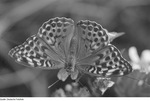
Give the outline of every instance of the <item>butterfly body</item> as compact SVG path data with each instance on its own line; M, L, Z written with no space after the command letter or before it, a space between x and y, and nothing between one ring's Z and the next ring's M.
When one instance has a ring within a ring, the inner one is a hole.
M13 59L14 57L15 61L19 63L30 67L50 69L60 69L57 76L59 80L65 81L69 75L70 75L73 80L77 79L78 75L80 72L89 74L90 75L99 76L103 76L105 77L115 75L120 75L122 76L128 74L132 71L131 65L124 59L119 51L115 46L110 44L110 43L115 37L105 29L99 24L93 21L86 20L82 20L80 21L75 25L73 20L68 18L61 17L61 18L57 17L52 19L51 19L44 23L40 28L37 34L32 36L25 41L22 45L17 46L14 48L10 50L9 54Z

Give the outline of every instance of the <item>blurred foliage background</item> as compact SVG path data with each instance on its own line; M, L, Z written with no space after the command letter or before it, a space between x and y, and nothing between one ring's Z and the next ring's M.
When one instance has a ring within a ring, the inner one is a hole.
M128 61L129 59L128 50L131 46L135 46L137 49L139 54L146 49L150 49L150 12L150 0L0 0L0 97L16 97L47 96L65 96L63 89L70 91L70 89L77 89L77 85L72 84L70 80L63 82L58 83L49 89L47 89L48 86L57 80L57 74L58 70L52 70L50 71L31 68L26 67L16 63L8 55L9 50L15 46L19 45L25 41L30 35L36 34L39 28L43 23L51 18L56 17L67 17L71 18L76 22L80 20L90 20L95 21L100 24L109 31L121 32L125 32L126 34L114 40L112 43L117 46L120 50L125 49L123 55ZM114 97L123 96L150 96L149 88L144 88L146 93L141 92L141 90L137 91L138 85L138 81L125 77L123 78L117 78L117 83L106 91L103 96L107 97L116 96ZM91 96L82 89L81 91L78 87L79 91L74 91L76 95L68 95L71 96ZM139 71L136 71L136 73L130 76L138 77L142 75L136 74ZM131 90L131 87L135 87ZM80 93L84 92L86 93Z

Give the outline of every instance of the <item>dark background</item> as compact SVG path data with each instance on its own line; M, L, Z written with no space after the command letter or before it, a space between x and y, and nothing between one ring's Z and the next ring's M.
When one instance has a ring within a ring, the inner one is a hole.
M39 28L43 23L51 18L56 17L68 17L72 19L76 22L80 20L90 20L95 21L100 24L109 31L121 32L125 32L126 34L114 40L112 43L117 46L120 50L125 49L123 55L126 59L130 61L128 54L128 50L131 46L135 46L140 54L144 49L150 49L150 0L0 0L0 97L17 96L17 97L34 96L51 96L55 88L57 89L57 86L55 86L51 89L47 89L48 86L57 80L56 76L58 71L54 70L49 71L37 69L28 68L17 63L11 58L8 55L9 50L14 47L23 43L26 39L32 35L37 33ZM150 96L142 93L134 94L136 92L127 92L122 89L122 95L119 95L116 90L114 86L106 92L103 96ZM130 85L126 88L130 89ZM61 83L64 85L66 83ZM58 87L61 87L60 84Z

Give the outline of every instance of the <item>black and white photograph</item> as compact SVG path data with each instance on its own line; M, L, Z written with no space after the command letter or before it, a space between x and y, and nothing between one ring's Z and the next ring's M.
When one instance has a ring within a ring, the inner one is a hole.
M34 99L39 98L44 101L44 98L62 98L95 98L100 101L100 98L135 98L137 97L146 98L150 97L150 0L0 0L0 101L24 101L28 98Z

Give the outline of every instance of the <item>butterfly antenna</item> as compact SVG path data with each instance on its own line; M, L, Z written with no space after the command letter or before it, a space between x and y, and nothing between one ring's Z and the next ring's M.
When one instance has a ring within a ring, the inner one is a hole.
M87 90L85 91L90 91L86 88L88 87L85 87L78 79L78 83L83 87Z
M79 82L79 81L84 74L83 72L75 81L75 82Z
M140 80L126 75L123 77L125 77L129 78L133 80L140 81Z
M84 86L79 80L78 82L79 84L84 87Z
M80 81L81 77L85 74L82 74L76 81L75 79L76 84L78 82L83 88L84 86L86 90L88 91L87 87L85 87Z
M140 81L140 79L138 79L125 75L127 76L123 76L129 78L133 80ZM146 80L143 80L146 85L150 86L150 84L148 84Z
M49 86L48 85L48 90L50 88L59 81L61 81L59 79L53 83Z

